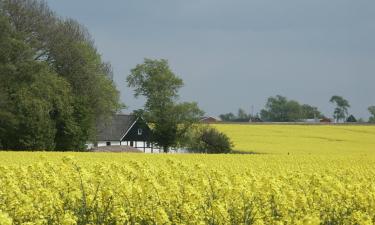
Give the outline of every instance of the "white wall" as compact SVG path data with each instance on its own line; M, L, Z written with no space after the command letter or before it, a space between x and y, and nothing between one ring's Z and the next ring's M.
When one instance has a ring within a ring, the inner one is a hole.
M98 141L98 145L96 146L101 147L107 146L107 141ZM111 146L119 146L120 144L120 142L118 141L109 141Z
M147 147L147 144L140 141L138 142L133 142L133 147L137 146L136 148L147 153L162 153L163 151L159 147L155 146L151 147ZM110 141L112 146L126 145L130 146L130 141L126 141L122 142L118 141ZM172 149L171 147L170 152L171 153L187 153L187 150L181 149ZM103 147L107 146L107 141L98 141L97 143L97 147ZM90 149L94 147L94 144L90 142L85 145Z

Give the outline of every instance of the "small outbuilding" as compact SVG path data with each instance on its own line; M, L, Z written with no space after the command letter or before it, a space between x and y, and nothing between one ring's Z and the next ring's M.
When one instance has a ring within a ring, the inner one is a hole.
M216 118L210 116L206 116L199 119L201 120L198 122L205 123L213 123L218 122L220 121Z
M250 117L250 118L249 122L252 123L259 123L264 122L262 119L257 116L253 117Z
M320 123L332 123L332 119L328 118L322 118L321 120L320 118Z

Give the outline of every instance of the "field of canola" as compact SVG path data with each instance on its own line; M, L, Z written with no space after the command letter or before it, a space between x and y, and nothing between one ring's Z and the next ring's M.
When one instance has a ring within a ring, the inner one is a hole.
M265 125L215 124L214 126L229 136L235 145L233 149L248 152L255 152L279 154L291 153L296 154L304 153L319 154L353 154L371 153L375 151L375 126L332 125Z
M0 225L21 224L61 224L65 225L82 224L204 224L325 224L375 224L375 146L369 136L374 131L364 126L364 132L352 132L365 140L362 148L355 139L343 132L335 138L345 139L348 147L340 155L339 148L332 147L332 152L320 145L314 153L312 146L303 148L291 147L286 150L279 149L267 150L263 145L265 152L277 154L233 155L172 155L88 153L0 152ZM234 143L245 151L246 143ZM262 142L257 139L253 146L261 146ZM357 130L363 127L348 127ZM310 142L316 146L317 142ZM358 145L358 149L353 148Z

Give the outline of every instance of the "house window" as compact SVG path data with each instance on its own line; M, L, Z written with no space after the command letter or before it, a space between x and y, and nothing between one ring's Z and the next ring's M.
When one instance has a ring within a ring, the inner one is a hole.
M138 130L138 135L142 135L142 129L140 127Z
M106 142L106 146L111 146L111 142Z
M130 141L130 146L134 147L132 146L134 146L134 142L132 141Z

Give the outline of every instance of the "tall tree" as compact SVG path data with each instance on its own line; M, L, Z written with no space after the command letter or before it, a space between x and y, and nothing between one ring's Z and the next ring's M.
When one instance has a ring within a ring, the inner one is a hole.
M268 98L265 108L265 109L261 110L261 116L262 120L266 121L277 122L291 122L296 121L301 118L300 114L301 115L300 105L295 101L289 101L286 97L278 95L277 96Z
M111 78L112 74L111 68L109 64L102 61L101 57L94 46L93 41L87 30L74 20L68 19L63 19L57 16L49 8L45 1L33 0L1 0L0 8L0 12L9 22L11 27L17 34L17 38L28 46L32 59L36 62L43 63L60 78L69 84L69 88L72 93L70 107L65 108L73 111L72 115L70 116L73 120L72 124L76 124L74 136L62 130L65 125L61 124L57 126L59 128L55 139L56 149L63 150L77 150L84 149L86 141L95 137L97 124L109 118L122 107L119 103L119 94ZM56 113L54 117L58 118L61 114ZM51 79L46 76L45 79Z
M0 47L1 51L0 58L0 144L3 149L24 150L31 150L35 149L44 150L53 150L56 146L56 139L62 134L74 136L77 126L71 119L73 112L71 104L73 97L69 83L68 83L49 68L47 63L33 60L34 51L20 37L11 26L6 18L0 15Z
M375 106L370 106L368 109L369 113L370 111L371 117L369 119L370 124L371 123L375 123Z
M340 96L335 95L331 97L330 102L334 104L335 104L334 114L333 115L336 122L343 121L347 118L348 114L348 108L350 108L350 105L348 101L342 97Z
M233 121L237 118L236 117L233 113L225 113L227 114L223 114L219 115L219 118L223 121Z
M318 109L318 108L307 104L303 104L301 107L302 115L303 118L308 119L315 119L324 117L324 116Z
M246 113L245 109L239 108L236 116L232 113L228 113L219 115L219 116L222 121L235 122L249 122L251 117L251 115Z
M168 152L169 148L178 145L180 140L194 123L198 121L201 116L203 116L203 112L198 108L197 103L187 103L189 102L178 103L177 101L179 97L178 92L183 85L183 81L173 73L169 67L167 60L162 59L158 60L145 59L143 64L138 64L135 68L131 70L131 74L127 78L128 86L135 89L135 97L144 96L146 100L143 113L147 121L152 123L153 141L159 146L163 148L164 152Z
M250 118L250 114L247 114L244 109L240 108L238 111L237 116L237 121L240 122L249 122Z

